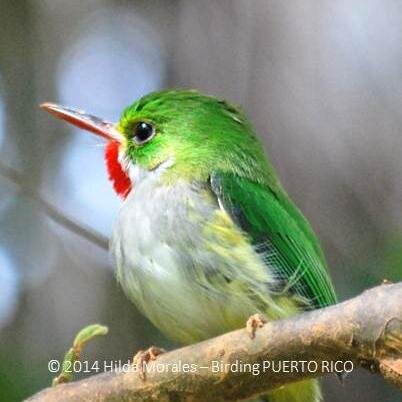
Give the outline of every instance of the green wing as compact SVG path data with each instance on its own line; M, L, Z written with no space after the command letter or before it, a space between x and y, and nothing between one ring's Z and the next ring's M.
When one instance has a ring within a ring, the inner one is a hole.
M279 185L273 188L228 173L214 172L210 178L211 187L218 199L220 205L232 218L241 229L249 236L251 241L277 279L279 293L288 292L295 293L308 301L312 307L323 307L337 302L334 289L326 269L326 262L319 244L308 222Z

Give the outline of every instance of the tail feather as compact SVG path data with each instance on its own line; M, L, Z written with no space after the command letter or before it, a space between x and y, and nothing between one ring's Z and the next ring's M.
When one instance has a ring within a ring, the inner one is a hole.
M287 385L281 387L258 399L247 400L247 402L318 402L322 401L322 397L320 388L318 380L314 379L310 380L305 380Z

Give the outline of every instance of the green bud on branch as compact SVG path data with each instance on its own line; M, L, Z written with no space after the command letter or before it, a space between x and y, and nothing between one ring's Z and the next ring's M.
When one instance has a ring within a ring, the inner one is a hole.
M73 377L71 367L73 367L75 361L80 359L81 352L83 347L87 343L95 337L101 335L106 335L108 332L108 327L97 324L93 324L85 327L79 331L74 340L73 345L66 353L64 357L62 366L60 374L52 380L52 386L72 381Z

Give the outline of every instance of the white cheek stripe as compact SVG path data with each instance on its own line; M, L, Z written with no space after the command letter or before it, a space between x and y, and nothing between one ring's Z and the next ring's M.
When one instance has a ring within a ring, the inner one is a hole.
M130 179L132 184L137 185L138 183L146 178L155 177L159 177L167 168L171 167L174 163L174 158L170 158L163 162L155 169L151 171L147 170L132 162L127 155L122 147L120 147L118 157L118 161L123 169L128 175Z

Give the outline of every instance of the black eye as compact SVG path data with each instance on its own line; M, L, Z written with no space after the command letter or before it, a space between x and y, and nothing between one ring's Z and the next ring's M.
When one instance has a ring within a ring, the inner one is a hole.
M135 143L138 144L142 144L148 141L154 136L155 132L154 128L151 124L144 122L140 122L135 125L133 132L133 138Z

